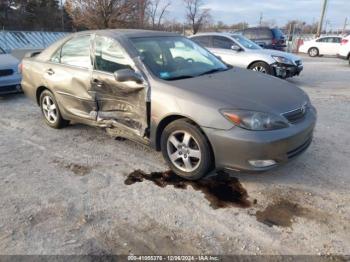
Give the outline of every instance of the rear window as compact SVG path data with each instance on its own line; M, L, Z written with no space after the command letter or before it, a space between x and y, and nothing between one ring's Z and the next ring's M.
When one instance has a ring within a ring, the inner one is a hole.
M257 30L258 37L256 38L261 39L269 39L273 38L273 35L271 30L267 28L261 28Z
M275 39L280 39L285 38L284 34L283 33L280 29L276 28L274 29L272 29L273 34Z
M256 29L246 29L243 33L244 36L248 38L253 40L258 38L257 35Z
M249 28L244 31L244 36L252 40L267 39L272 39L273 37L273 35L270 29L268 28Z

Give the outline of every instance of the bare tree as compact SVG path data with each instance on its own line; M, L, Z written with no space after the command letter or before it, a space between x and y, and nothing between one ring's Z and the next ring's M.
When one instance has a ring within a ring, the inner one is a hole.
M186 10L186 15L187 19L191 25L193 33L194 34L196 34L206 22L210 20L210 9L206 9L202 8L204 4L202 0L183 0L185 4Z
M168 8L170 7L171 3L170 1L165 3L162 6L162 0L150 0L149 7L149 13L151 21L152 28L155 29L155 28L159 29L163 18L165 15Z
M132 11L134 8L135 1L121 0L67 0L65 6L67 12L72 19L75 26L88 28L89 29L102 29L119 27L125 25L130 19Z

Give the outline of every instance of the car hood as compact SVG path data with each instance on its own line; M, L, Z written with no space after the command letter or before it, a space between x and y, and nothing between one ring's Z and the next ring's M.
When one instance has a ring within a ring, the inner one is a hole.
M176 93L182 94L178 98L194 103L198 103L213 107L217 107L217 109L240 109L281 114L302 107L309 99L305 92L289 82L270 76L244 69L235 68L226 71L189 79L172 81L171 85L182 90Z
M0 57L0 69L4 69L15 68L19 64L19 60L16 59L16 58L9 54L1 54Z
M289 59L290 60L294 61L301 60L301 58L293 54L286 52L279 51L277 50L266 49L263 49L259 50L254 50L255 53L260 53L271 56L281 56Z

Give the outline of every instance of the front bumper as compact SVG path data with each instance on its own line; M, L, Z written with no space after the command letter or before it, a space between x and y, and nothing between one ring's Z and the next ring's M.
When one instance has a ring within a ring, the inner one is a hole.
M230 130L218 130L207 128L203 128L212 146L214 152L216 165L216 169L230 169L244 171L251 171L255 172L268 170L272 168L287 162L301 154L308 148L312 141L313 137L313 133L316 123L316 112L312 108L306 115L304 119L300 122L292 125L288 128L271 131L250 131L235 127ZM256 167L251 165L251 160L274 160L277 164L267 167Z
M4 94L20 92L21 90L21 75L19 74L16 74L12 75L4 77L0 77L0 94Z
M287 78L295 76L300 75L304 68L303 65L290 65L278 63L275 63L271 65L271 67L273 71L275 76L279 77L284 79Z

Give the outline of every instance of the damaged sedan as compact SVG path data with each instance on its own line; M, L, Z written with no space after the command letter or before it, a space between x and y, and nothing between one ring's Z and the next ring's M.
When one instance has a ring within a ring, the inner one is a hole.
M311 143L316 120L316 111L308 97L302 90L287 82L262 74L257 74L251 71L228 66L208 51L187 38L171 33L136 30L107 30L103 31L89 31L73 34L54 44L40 54L34 56L28 55L22 62L23 77L22 84L24 92L40 106L45 122L53 128L61 128L66 126L72 121L104 128L113 136L130 139L150 146L163 153L164 158L175 173L187 179L198 179L214 169L230 169L248 171L264 171L282 164L304 152Z

